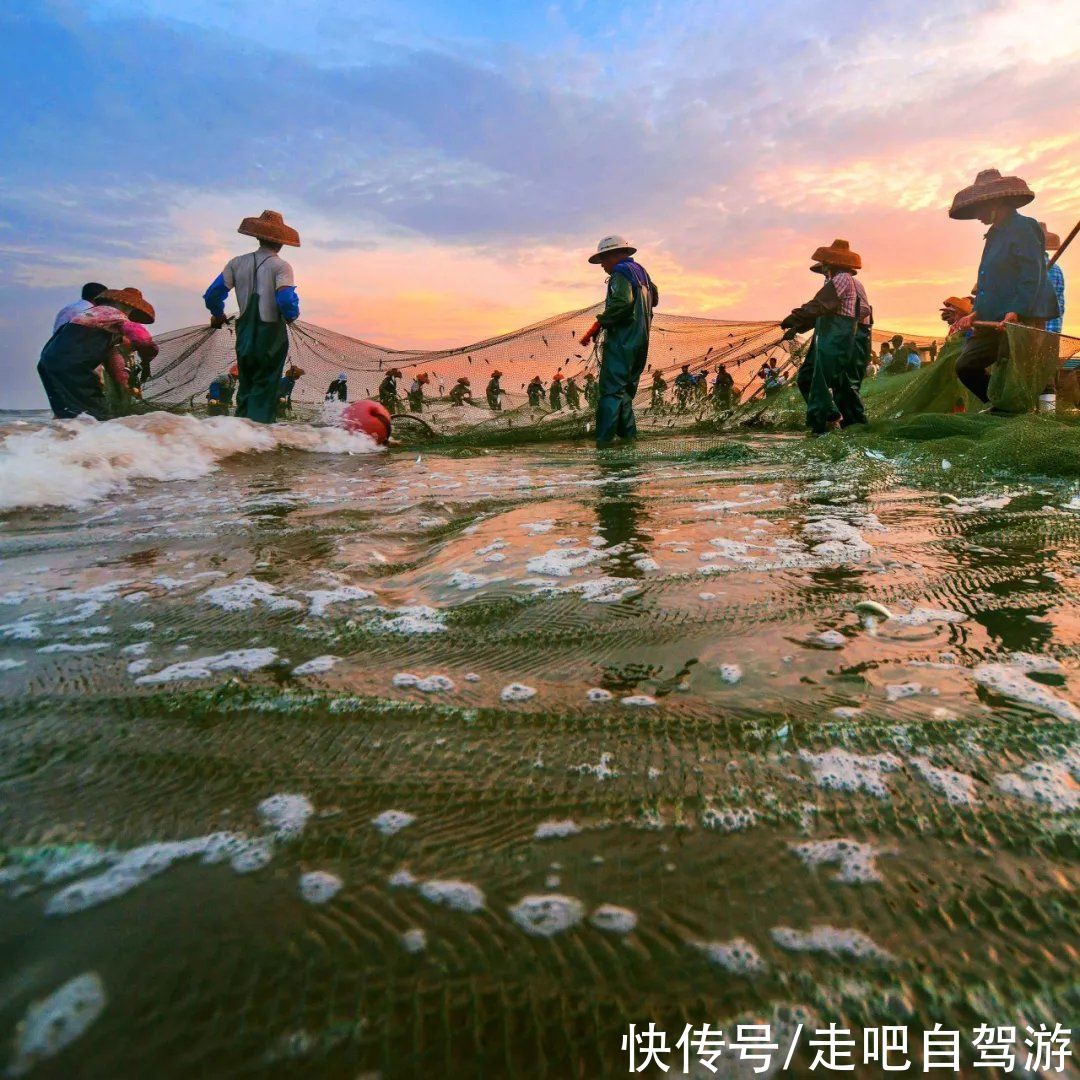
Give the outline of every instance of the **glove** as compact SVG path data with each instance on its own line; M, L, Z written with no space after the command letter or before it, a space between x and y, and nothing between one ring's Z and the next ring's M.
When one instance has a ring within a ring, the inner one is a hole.
M584 347L589 345L601 330L601 327L598 321L594 321L594 322L587 332L584 334L580 340L580 345Z
M781 340L784 341L790 341L794 339L797 335L797 331L793 328L788 328L785 332Z
M219 315L212 315L210 319L210 326L215 329L223 327L228 322L227 317L223 314Z

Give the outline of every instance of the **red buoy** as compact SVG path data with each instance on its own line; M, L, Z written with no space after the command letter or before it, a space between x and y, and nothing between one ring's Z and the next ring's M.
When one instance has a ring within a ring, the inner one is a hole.
M391 416L387 409L380 403L368 400L360 400L350 403L341 413L341 424L350 432L362 432L370 436L378 445L385 445L390 438L391 430Z

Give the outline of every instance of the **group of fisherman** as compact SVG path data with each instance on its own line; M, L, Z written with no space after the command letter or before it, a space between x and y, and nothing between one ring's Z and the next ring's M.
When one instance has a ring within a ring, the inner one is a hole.
M1061 333L1065 282L1059 266L1049 264L1047 251L1058 249L1061 240L1034 219L1017 212L1036 197L1024 179L987 169L955 196L948 214L955 220L977 219L989 227L975 285L968 296L947 298L941 312L951 335L963 335L956 363L957 378L980 401L987 403L991 367L1008 354L1007 325L1017 323ZM207 395L208 411L234 415L269 424L291 408L293 388L304 370L288 365L289 327L301 314L292 266L279 254L284 246L299 247L300 235L274 210L255 217L244 218L237 232L258 240L258 249L232 258L203 294L212 329L226 326L225 300L235 290L239 311L234 323L236 362L211 382ZM872 356L873 309L859 275L863 261L843 238L813 251L810 270L825 280L815 295L781 321L785 342L812 331L794 380L806 403L807 425L815 434L866 422L860 389L867 375L904 372L922 364L919 348L899 335ZM102 420L113 414L104 390L137 399L158 350L147 328L156 312L137 288L111 289L88 282L80 300L62 309L37 367L55 416L65 419L85 413ZM550 409L580 409L582 396L596 415L595 434L599 448L636 437L634 402L647 362L653 313L659 302L659 291L625 237L614 235L603 238L589 260L608 275L604 307L580 342L586 347L601 335L599 377L586 373L582 387L558 370L546 389L539 374L525 388L530 407L542 407L545 393ZM712 400L717 409L732 408L738 396L731 373L720 363L710 391L706 372L692 373L687 363L673 381L676 408L689 408ZM392 414L403 410L397 387L402 371L391 367L378 388L378 399ZM786 386L786 374L771 357L757 373L767 397ZM502 372L493 370L484 391L491 411L502 410ZM418 373L407 392L408 409L420 412L429 375ZM447 395L453 406L474 405L469 378L462 376ZM662 410L668 385L662 371L653 372L650 409ZM348 400L348 374L342 371L326 390L326 399Z

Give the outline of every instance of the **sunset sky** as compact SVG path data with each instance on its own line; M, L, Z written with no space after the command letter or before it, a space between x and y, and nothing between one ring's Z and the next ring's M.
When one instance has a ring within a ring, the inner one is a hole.
M1073 0L802 2L491 2L487 0L343 0L36 3L19 1L0 14L0 73L6 108L0 204L0 317L5 377L0 407L44 405L33 367L56 312L89 279L141 287L158 309L158 332L203 321L202 292L229 257L249 248L235 230L243 216L278 208L303 236L292 255L305 320L394 347L463 344L599 300L604 277L584 259L606 232L626 233L660 287L664 311L729 318L779 319L819 283L806 271L813 248L843 236L859 251L879 327L934 332L940 298L972 286L984 228L945 216L952 194L989 166L1025 177L1039 196L1028 212L1064 236L1080 216L1080 4ZM1080 335L1080 240L1061 261L1076 284L1065 331Z

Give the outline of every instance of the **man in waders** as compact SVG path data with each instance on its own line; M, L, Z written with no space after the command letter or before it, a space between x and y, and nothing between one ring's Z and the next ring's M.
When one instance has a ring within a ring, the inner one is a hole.
M872 312L865 289L855 276L862 265L860 256L851 250L847 241L837 239L830 246L819 248L813 253L811 271L824 275L826 282L812 299L792 312L780 325L789 341L798 333L813 329L813 338L795 381L807 404L807 426L817 435L831 429L867 422L859 392L870 357Z
M204 294L204 302L211 315L211 326L218 328L225 324L224 303L230 291L235 288L240 312L236 324L236 346L239 375L235 415L260 423L273 423L276 417L280 386L289 348L287 326L300 316L292 266L278 255L283 245L300 247L299 233L285 223L280 212L266 210L258 217L244 218L237 232L260 240L258 251L232 258Z
M564 389L567 407L574 411L580 409L580 389L577 385L574 376L567 377Z
M650 411L655 412L659 412L663 409L666 390L668 385L661 371L658 369L653 372L652 382L650 388Z
M599 385L594 374L590 371L585 374L583 386L583 392L587 407L592 410L596 409L599 398Z
M528 401L531 407L540 407L542 403L542 399L545 389L539 375L536 375L528 385L527 390Z
M589 263L600 265L609 276L604 309L581 341L586 347L602 328L605 332L602 350L596 422L596 443L598 448L609 447L616 437L633 440L637 432L633 404L640 378L646 366L653 310L658 303L658 291L643 267L632 258L637 249L620 236L608 236L601 240Z
M388 369L378 388L379 402L389 411L392 417L401 411L396 381L402 377L402 372L396 366Z
M955 195L948 215L955 220L977 219L989 227L978 272L973 312L954 323L954 330L973 330L956 362L956 374L961 383L984 404L989 401L990 366L1008 355L1008 338L1003 327L1012 322L1044 329L1046 321L1057 316L1057 301L1047 283L1043 230L1035 219L1017 213L1017 208L1031 202L1036 197L1025 180L992 169L979 172L974 183ZM973 325L985 322L997 324L989 327Z
M500 381L503 373L497 369L492 372L486 387L485 393L488 406L493 411L502 411L501 397L504 393Z
M714 407L717 411L723 411L733 408L735 386L733 377L727 370L725 364L721 363L715 370L715 377L712 388L712 392Z
M428 373L422 372L415 375L407 393L407 399L410 410L415 413L422 413L424 404L423 388L428 384L430 377Z
M552 378L552 381L549 388L549 404L552 411L557 411L562 408L563 378L561 371L557 371Z

